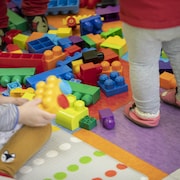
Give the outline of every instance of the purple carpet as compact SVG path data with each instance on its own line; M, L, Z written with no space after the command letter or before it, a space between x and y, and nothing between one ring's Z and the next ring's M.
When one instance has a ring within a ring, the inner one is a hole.
M116 121L115 129L111 130L107 130L103 128L99 123L92 131L122 148L126 150L134 155L156 167L169 174L176 170L180 168L180 109L161 103L161 120L159 126L154 128L143 128L136 125L125 118L122 112L122 107L114 112L115 121Z

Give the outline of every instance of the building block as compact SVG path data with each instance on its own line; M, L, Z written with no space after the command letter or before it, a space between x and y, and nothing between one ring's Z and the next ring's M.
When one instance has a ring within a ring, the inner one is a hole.
M78 46L74 44L73 45L68 47L64 49L64 51L67 55L72 56L77 52L81 52L81 48Z
M22 33L22 31L20 30L12 29L8 31L5 33L5 36L3 40L4 40L6 44L12 44L13 42L13 38L18 34Z
M18 81L12 81L12 82L7 84L7 89L9 92L14 89L19 88L23 87L22 86Z
M95 118L88 116L86 116L80 120L79 125L80 127L85 129L90 130L97 126L97 120Z
M108 61L103 61L101 62L102 70L102 74L107 74L109 76L111 72L116 71L122 76L123 76L123 66L122 66L120 61L118 60L114 61L110 64Z
M96 48L97 50L100 49L100 44L106 39L102 38L100 34L93 34L91 33L86 35L96 44Z
M89 113L88 109L85 105L85 103L81 100L76 100L76 97L73 95L69 95L67 96L70 106L68 108L59 110L57 113L56 118L55 120L56 124L60 125L68 129L73 131L74 130L78 128L79 128L79 121L86 116L90 114Z
M74 74L79 74L80 72L80 65L83 64L83 60L81 59L73 61L72 61L71 65L72 63L72 70Z
M47 77L51 75L55 75L58 79L59 78L67 80L70 80L72 77L73 76L72 69L66 65L59 67L49 70L43 72L30 77L26 79L26 85L27 87L31 87L35 89L36 88L36 84L40 81L45 81Z
M28 47L28 51L31 53L42 53L46 50L50 50L56 45L47 37L42 37L42 38L31 41L27 43Z
M61 60L62 61L66 59L67 54L63 52L61 47L59 46L55 46L51 49L53 50L45 50L44 53L43 52L45 58L47 70L49 70L55 68L56 68L56 66L57 62Z
M60 0L62 1L56 0L50 0L48 4L48 7L47 14L57 15L58 14L77 14L79 11L79 0Z
M97 7L95 12L102 17L103 17L105 23L106 22L116 21L120 19L119 13L120 11L120 6L118 5L114 6L100 7Z
M102 74L99 76L98 85L101 89L104 94L108 97L113 96L117 94L124 93L122 92L127 92L128 90L128 85L126 84L125 83L124 77L119 75L119 73L115 71L110 73L110 76L106 75L107 74Z
M58 43L58 45L62 47L62 48L64 52L64 49L72 45L72 41L68 38L67 37L65 38L60 38L57 43Z
M107 62L112 63L114 61L120 60L119 55L118 57L117 53L115 53L112 49L108 48L101 48L98 50L104 54L104 61L109 61Z
M48 112L52 113L57 114L59 110L63 108L65 109L69 107L69 102L67 98L67 95L65 95L63 90L66 89L70 89L70 93L71 93L71 89L69 84L67 83L63 83L62 79L55 77L57 76L51 75L47 77L48 78L44 81L40 81L36 84L35 97L33 98L39 98L43 100L39 106L39 107ZM62 85L64 86L66 87L62 87Z
M109 130L113 129L115 126L115 121L114 116L111 110L112 109L106 108L104 109L102 109L98 111L99 115L99 117L100 121L104 128L108 129Z
M81 37L85 43L85 46L89 48L96 48L96 43L90 38L86 35L85 35L81 36Z
M25 93L26 95L26 99L32 99L33 96L34 98L35 94L35 90L34 89L30 87L25 89L21 87L16 87L18 88L11 89L10 92L10 96L13 97L23 97ZM28 98L27 97L27 96L31 96Z
M170 62L170 61L165 62L161 60L159 60L159 70L160 74L164 72L165 71L171 73L173 73L172 68Z
M100 63L104 60L104 56L103 52L99 52L96 50L88 50L90 51L83 52L82 55L83 62L86 63L93 62L95 64Z
M58 28L57 31L57 35L56 33L57 36L62 38L72 36L72 28L66 27L68 28Z
M13 53L14 52L19 50L21 49L17 46L19 45L12 44L8 44L6 47L6 51L9 52ZM21 52L23 53L22 50Z
M81 36L84 35L91 33L94 34L100 34L102 31L102 23L103 25L101 18L101 16L97 15L96 15L86 18L80 20L80 32Z
M6 87L8 83L14 82L22 84L25 84L26 80L26 78L27 78L34 75L35 73L35 68L0 68L0 84L2 87Z
M101 74L102 70L102 65L101 67L100 63L95 64L91 62L83 64L80 67L80 74L76 76L79 78L77 79L81 79L84 84L92 85L93 86L97 86L97 82L100 74Z
M176 80L174 74L164 71L161 75L160 73L160 87L166 89L175 89L177 85L176 82Z
M68 82L70 85L72 90L72 94L77 97L76 98L77 100L81 100L84 101L86 106L89 106L96 103L100 98L100 88L98 87L85 84L79 83L68 81Z
M7 11L7 15L9 18L9 23L8 28L10 29L14 29L21 30L23 32L28 30L27 20L23 18L16 13L9 9Z
M21 54L17 53L12 53L6 52L8 53L0 52L0 67L3 68L11 68L28 67L26 68L32 67L36 69L36 72L34 73L39 73L47 70L44 55L42 54L25 53Z
M72 43L73 44L74 44L78 46L82 49L86 47L86 45L84 41L80 36L77 36L73 35L75 36L70 36L69 39Z
M100 35L105 39L106 39L111 36L116 36L116 35L121 37L122 39L123 37L122 28L120 27L114 27L116 28L111 28L107 31L103 31Z
M19 34L21 33L17 34L17 35L13 37L13 44L19 45L18 46L19 48L23 50L25 50L27 48L26 45L28 38L28 36L23 34Z
M111 50L115 51L118 55L120 57L121 57L125 54L127 53L127 45L125 39L124 39L119 36L114 36L112 37L113 36L109 37L101 44L101 47L113 49Z

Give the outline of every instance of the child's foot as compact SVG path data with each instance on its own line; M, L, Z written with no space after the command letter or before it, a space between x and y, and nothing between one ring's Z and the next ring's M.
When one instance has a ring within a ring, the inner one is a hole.
M30 29L32 32L38 32L47 33L49 29L48 24L48 23L47 19L45 15L38 15L34 16L28 16L27 18Z
M124 115L130 120L136 124L141 126L144 127L154 127L158 125L159 123L160 118L160 114L152 116L151 114L149 117L149 113L143 113L143 117L139 117L141 116L137 114L136 109L135 111L136 106L134 102L131 102L127 104L124 109ZM146 116L148 117L145 117Z
M3 180L16 180L14 179L9 175L2 172L0 172L0 179Z
M164 91L160 96L162 101L166 103L177 107L180 108L180 101L176 99L176 95L177 91L176 89L169 89L171 90Z

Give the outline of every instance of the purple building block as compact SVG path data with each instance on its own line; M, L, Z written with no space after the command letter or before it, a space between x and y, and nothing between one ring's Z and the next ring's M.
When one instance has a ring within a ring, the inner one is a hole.
M99 117L101 124L102 122L103 127L109 130L114 128L115 127L115 123L114 116L112 112L109 108L104 108L106 109L99 110Z
M115 21L120 19L119 14L120 10L120 6L118 5L116 6L108 6L104 8L100 7L96 8L96 14L97 14L104 18L104 22L106 22Z

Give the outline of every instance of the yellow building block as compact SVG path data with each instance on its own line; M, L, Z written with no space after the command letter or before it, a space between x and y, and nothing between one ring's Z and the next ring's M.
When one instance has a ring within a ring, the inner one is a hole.
M54 46L52 50L47 50L43 52L45 53L43 53L45 58L47 70L48 70L52 69L56 67L56 63L61 60L66 60L64 59L68 56L61 50L63 49L59 46Z
M69 105L68 99L67 98L62 92L60 88L60 84L62 80L53 75L47 77L46 82L42 81L39 81L36 86L35 94L35 98L39 98L43 100L39 106L39 107L51 113L52 113L56 114L59 110L63 108L67 108Z
M22 34L18 33L20 34L18 34L14 37L13 38L13 44L19 45L18 46L19 48L23 50L27 49L26 48L26 44L29 36Z
M23 96L21 97L29 100L35 99L34 98L35 94L33 93L25 92Z
M23 97L25 93L32 94L33 97L35 94L35 90L34 89L30 87L26 89L21 88L17 87L19 88L12 89L10 92L10 96L15 97Z
M81 59L73 61L72 61L71 65L72 63L72 70L74 74L79 74L80 72L80 67L82 63L83 65L83 60Z
M52 34L57 35L57 32L59 31L55 30L50 30L49 29L48 34Z
M58 28L57 31L57 36L59 37L63 37L61 38L66 37L72 36L72 28Z
M68 108L59 110L56 116L56 120L55 121L57 124L62 126L70 130L74 130L78 128L79 128L79 121L87 115L89 115L89 111L85 104L82 100L76 100L76 97L73 95L68 95L67 97L69 101L70 106Z
M125 39L120 37L121 36L112 36L108 37L103 43L102 42L100 46L105 48L109 48L113 50L114 52L118 54L119 57L121 57L125 54L127 53L127 45Z

